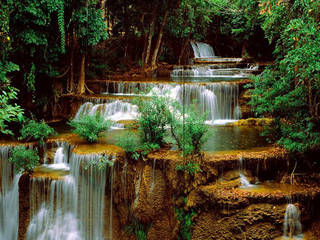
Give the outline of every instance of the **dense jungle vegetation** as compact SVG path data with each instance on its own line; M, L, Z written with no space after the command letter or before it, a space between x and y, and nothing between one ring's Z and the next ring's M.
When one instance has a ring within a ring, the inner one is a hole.
M198 40L211 43L217 55L250 58L262 61L266 60L274 62L262 74L253 79L251 104L257 116L271 117L275 119L275 127L279 144L292 151L304 152L318 147L320 141L320 2L316 0L154 0L147 1L137 0L28 0L22 1L2 0L0 10L0 92L0 135L19 136L19 131L29 120L52 119L52 113L58 106L59 97L65 94L84 94L91 91L86 87L86 78L102 78L114 73L119 74L135 69L144 75L154 71L165 63L172 64L184 64L191 55L187 47L190 40Z

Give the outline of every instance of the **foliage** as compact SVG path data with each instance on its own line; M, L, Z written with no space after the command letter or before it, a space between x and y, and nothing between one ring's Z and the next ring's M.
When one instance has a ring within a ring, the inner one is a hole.
M179 234L178 239L181 240L190 240L192 236L192 225L193 227L192 219L196 214L195 210L193 209L187 211L182 207L180 208L175 208L175 211L178 219L180 223Z
M140 146L141 147L140 139L134 133L126 132L126 133L122 135L117 138L116 145L122 148L126 153L130 155L133 159L138 160L138 159L140 155L138 152Z
M24 124L20 132L21 135L19 139L24 139L27 141L39 141L41 145L43 145L46 138L51 135L55 135L56 133L54 129L49 126L43 121L39 123L33 120L31 120Z
M22 173L26 171L31 172L38 165L40 158L39 158L37 149L26 149L26 147L22 146L17 146L11 150L11 155L9 159L10 162L14 164L14 169L16 173Z
M173 110L170 116L169 121L171 128L170 128L172 136L173 143L175 143L182 152L184 156L191 155L195 155L200 154L201 149L202 145L206 142L208 138L210 133L209 128L205 123L206 115L200 113L195 104L193 104L189 107L184 110L181 105L177 103L173 103Z
M0 78L0 134L13 135L13 131L9 128L8 124L15 122L20 122L24 120L23 113L23 109L18 105L13 102L17 100L18 89L12 87L10 79L9 74L19 70L19 66L10 61L9 60L9 54L12 49L11 44L11 39L9 35L10 12L12 9L13 2L9 1L5 3L1 3L0 14Z
M141 130L141 136L142 142L156 145L160 146L164 144L164 139L166 131L165 127L168 123L168 116L169 112L168 105L168 101L165 97L161 96L155 96L154 93L151 98L147 100L143 99L139 99L134 102L138 105L139 113L138 122L139 126L139 130Z
M193 175L200 171L201 171L200 165L198 163L191 161L183 165L177 164L176 169L177 171L181 171L186 172L186 171L191 175Z
M126 226L125 228L125 232L127 232L129 234L135 234L137 240L147 240L147 234L150 228L151 228L151 224L146 224L140 223L134 216L130 224L131 225Z
M22 122L24 119L23 113L23 109L15 103L16 104L12 104L12 101L17 99L17 89L14 88L10 86L9 85L6 89L2 90L0 97L0 133L9 135L13 135L13 131L8 128L8 124L12 122Z
M99 161L93 160L91 159L87 161L86 165L84 167L85 170L87 170L91 167L97 168L97 169L102 171L107 169L108 167L112 167L114 164L114 162L108 158L110 157L106 155L102 155L98 160Z
M102 116L100 114L96 114L94 115L84 115L82 116L78 119L74 119L68 123L73 129L73 132L90 143L93 143L98 141L98 137L100 136L102 132L106 131L110 128L111 124L111 121L107 120Z
M304 152L313 148L320 144L320 122L319 107L320 101L319 97L320 93L320 55L316 53L320 52L320 37L319 30L320 26L319 22L320 18L320 3L312 0L302 1L295 1L287 2L263 1L261 5L261 14L263 14L263 28L269 40L276 42L276 47L274 53L277 58L274 65L267 68L260 77L254 78L254 89L252 92L253 97L251 103L257 115L266 116L270 116L276 118L276 132L278 132L278 143L291 151Z

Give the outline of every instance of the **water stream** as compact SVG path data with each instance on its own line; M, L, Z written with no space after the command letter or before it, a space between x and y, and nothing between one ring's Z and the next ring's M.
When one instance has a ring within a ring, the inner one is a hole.
M20 174L14 174L12 165L9 161L9 152L11 147L7 146L5 147L0 147L0 163L1 175L0 204L0 239L7 240L16 240L18 237L19 215L19 194L18 190L19 188L18 183L20 178Z

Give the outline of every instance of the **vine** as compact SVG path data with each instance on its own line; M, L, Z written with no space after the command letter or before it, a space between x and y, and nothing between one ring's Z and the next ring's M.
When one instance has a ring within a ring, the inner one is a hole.
M64 1L60 1L60 3L58 9L57 15L59 28L60 34L60 48L62 53L65 53L65 31L64 24L65 26L64 15Z

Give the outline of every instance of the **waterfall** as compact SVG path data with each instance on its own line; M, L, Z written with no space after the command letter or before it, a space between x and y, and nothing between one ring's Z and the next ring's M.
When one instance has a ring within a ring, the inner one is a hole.
M201 42L196 42L192 41L190 42L193 49L195 58L203 58L214 57L215 55L213 48L209 44Z
M81 240L82 236L79 230L79 226L76 213L77 213L77 187L73 177L70 175L61 180L53 180L41 178L33 178L31 181L31 197L32 218L27 231L27 240L44 239L51 240L68 239Z
M15 175L13 172L13 167L9 160L9 152L11 148L7 146L5 147L0 147L0 160L1 178L0 201L0 239L7 240L16 240L18 237L19 215L19 200L18 183L21 175Z
M171 78L183 77L204 78L208 78L213 79L211 78L220 79L240 79L247 78L254 72L258 70L255 68L231 68L226 65L194 65L192 66L175 66L171 74Z
M156 159L153 160L152 175L152 182L151 187L149 193L152 193L155 185L155 171L156 163Z
M67 148L62 146L68 146L63 144L57 149L54 159L55 163L46 165L47 166L59 164L66 164L70 169L70 174L60 179L56 180L40 177L31 179L31 221L28 227L27 234L27 240L41 239L56 240L61 239L84 240L103 240L104 214L104 201L106 178L106 169L99 169L88 163L100 161L101 156L97 154L87 155L78 155L71 152L69 160L66 154ZM113 171L111 171L111 178L113 178Z
M109 91L105 94L114 94L114 91L118 91L116 94L121 95L132 94L135 89L141 90L150 89L146 96L150 96L154 94L161 96L168 96L172 99L184 104L188 105L192 104L195 99L198 104L199 110L203 113L207 113L207 123L212 124L216 120L222 119L227 120L236 120L241 116L241 112L238 101L239 93L239 85L235 83L209 83L201 85L197 84L184 84L173 83L169 84L161 83L157 84L153 83L143 83L143 86L137 83L125 82L126 83L109 82ZM99 105L94 105L90 103L86 103L81 106L77 114L77 116L86 112L90 114L90 110L83 111L84 108L89 109L86 105L88 104L92 107L90 109L99 109ZM100 108L103 111L100 113L107 117L105 118L110 118L110 116L104 109ZM137 112L132 114L129 119L137 116ZM120 115L124 112L120 110L119 114L111 113L109 114ZM122 92L118 92L121 88ZM133 109L138 110L135 108L130 108Z
M139 176L136 184L135 185L135 198L133 206L135 208L137 207L139 200L139 194L141 182L142 173L142 169L140 169Z
M75 119L79 119L81 116L86 115L93 115L99 113L107 119L114 121L125 120L129 120L136 119L138 110L137 111L137 106L134 105L130 103L121 101L120 100L116 100L114 101L109 103L95 104L88 102L82 104L80 108L76 114Z
M250 184L249 180L246 177L242 172L243 172L243 159L241 156L239 159L239 174L241 186L239 187L244 188L252 187L256 186L254 184Z
M303 239L302 228L300 220L300 215L298 210L295 205L291 204L288 204L286 209L284 223L284 238L289 237L287 238L294 239Z

